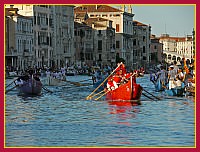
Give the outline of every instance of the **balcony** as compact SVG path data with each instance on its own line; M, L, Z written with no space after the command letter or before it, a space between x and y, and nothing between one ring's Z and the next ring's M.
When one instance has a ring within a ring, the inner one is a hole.
M5 52L5 56L18 56L17 50L12 50L14 51L7 51Z
M40 27L41 30L47 30L48 29L48 25L41 24Z
M40 45L39 45L41 49L47 49L49 45L46 43L40 43Z

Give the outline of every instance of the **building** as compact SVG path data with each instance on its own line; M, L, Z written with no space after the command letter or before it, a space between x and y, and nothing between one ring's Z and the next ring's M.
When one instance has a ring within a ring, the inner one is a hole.
M74 12L75 18L80 17L79 21L83 20L85 16L86 17L93 18L98 17L106 19L112 21L112 26L115 30L115 44L113 49L115 49L116 58L119 60L120 58L125 60L126 62L127 67L131 67L132 66L133 58L132 53L133 55L132 42L132 36L133 31L132 24L134 14L132 14L132 10L130 5L128 8L128 12L125 11L125 5L124 7L123 5L121 9L114 8L106 5L80 5L82 6L75 7Z
M33 18L28 16L23 16L19 14L18 13L18 8L16 8L10 7L12 8L7 8L5 9L6 19L5 25L6 29L6 34L5 32L6 38L6 49L5 62L6 66L16 68L18 68L14 70L23 70L29 67L29 66L33 66L34 51L33 50Z
M53 22L52 27L53 31L52 44L54 50L53 52L53 56L52 61L54 61L56 62L53 62L53 66L62 67L72 65L75 63L75 59L74 40L74 6L72 5L53 5L51 6L52 16L52 20Z
M73 64L74 62L74 46L73 48L74 40L74 23L73 6L69 5L64 5L60 6L54 5L21 5L6 5L6 8L14 7L18 9L18 13L24 16L30 16L33 20L33 44L34 58L32 59L34 66L39 67L53 67L58 68L64 66L68 63Z
M164 44L163 45L163 48L164 58L167 63L172 63L170 62L177 61L182 62L183 57L184 58L186 59L188 63L190 63L194 61L194 57L195 53L194 48L194 40L193 35L188 35L185 37L172 37L167 34L162 34L160 38L160 43Z
M158 39L155 35L151 35L151 42L150 46L151 58L151 66L152 64L156 65L163 62L163 47L162 43L159 42L159 37Z
M151 34L151 26L144 24L138 21L133 21L133 58L134 64L133 62L134 68L138 68L140 66L144 66L142 67L148 66L151 61L151 57L150 46L151 42L150 38Z

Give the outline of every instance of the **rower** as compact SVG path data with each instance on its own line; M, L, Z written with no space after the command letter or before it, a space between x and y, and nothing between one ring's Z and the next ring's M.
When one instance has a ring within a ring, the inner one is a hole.
M112 77L110 77L109 79L108 77L107 88L109 91L111 90L114 90L116 88L114 86Z

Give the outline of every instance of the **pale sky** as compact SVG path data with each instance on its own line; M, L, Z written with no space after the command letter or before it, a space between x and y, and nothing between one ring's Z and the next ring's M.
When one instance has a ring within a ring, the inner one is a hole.
M195 5L132 5L133 7L133 14L135 14L134 19L138 21L148 25L150 24L152 28L152 34L156 34L154 35L159 36L162 34L166 33L170 35L171 36L176 36L180 37L182 36L191 35L192 33L193 28L195 28Z

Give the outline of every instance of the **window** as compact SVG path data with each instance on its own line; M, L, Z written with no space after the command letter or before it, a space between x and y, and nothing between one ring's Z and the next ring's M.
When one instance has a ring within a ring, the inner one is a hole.
M133 46L136 46L136 39L134 39L133 42Z
M143 46L143 53L145 53L145 46Z
M116 24L116 32L119 32L119 24Z
M145 36L143 36L143 43L145 40Z
M98 50L102 50L102 40L98 40Z
M99 61L102 61L101 56L101 54L99 54Z
M98 35L101 35L101 30L98 30Z
M120 44L119 41L116 41L116 48L120 48Z

